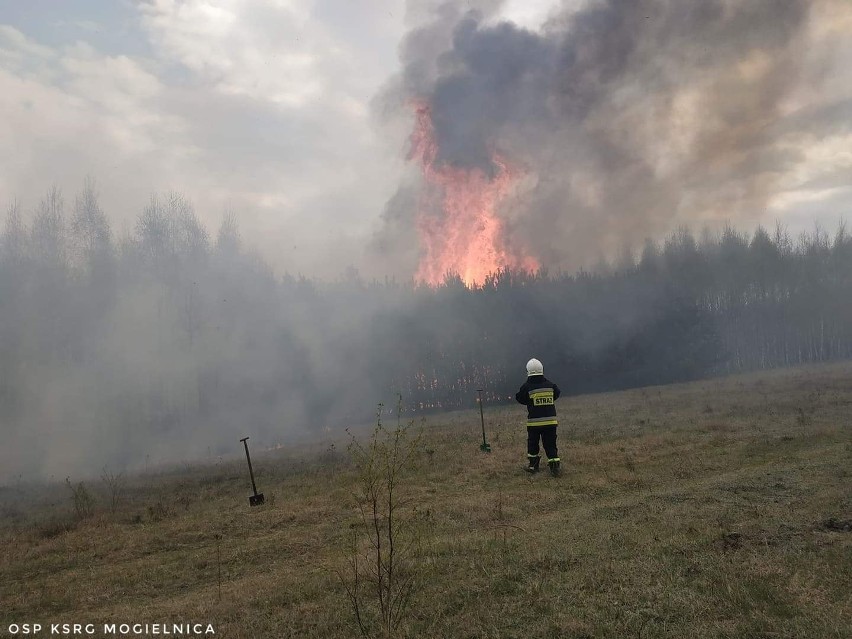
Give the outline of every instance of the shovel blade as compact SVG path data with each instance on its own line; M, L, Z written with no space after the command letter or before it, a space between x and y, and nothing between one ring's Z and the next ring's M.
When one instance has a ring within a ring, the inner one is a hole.
M258 493L260 494L249 496L250 506L255 506L264 504L265 501L263 493Z
M480 450L484 452L491 452L491 448L489 443L484 443L480 445Z

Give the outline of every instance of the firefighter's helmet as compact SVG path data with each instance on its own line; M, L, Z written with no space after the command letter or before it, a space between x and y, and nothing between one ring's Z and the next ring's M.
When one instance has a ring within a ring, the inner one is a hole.
M526 365L527 376L539 375L543 375L543 366L541 362L537 359L533 358L528 361Z

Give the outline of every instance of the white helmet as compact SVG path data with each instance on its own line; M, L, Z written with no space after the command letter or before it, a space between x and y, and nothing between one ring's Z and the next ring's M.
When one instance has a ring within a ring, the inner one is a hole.
M543 366L541 362L537 359L533 358L528 361L526 365L527 376L539 375L543 375Z

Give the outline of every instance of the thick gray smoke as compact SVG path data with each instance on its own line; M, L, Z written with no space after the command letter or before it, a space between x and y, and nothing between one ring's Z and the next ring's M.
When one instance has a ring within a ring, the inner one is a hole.
M468 2L449 2L438 7L424 23L409 32L401 48L402 72L378 100L384 113L406 113L415 101L430 105L440 161L490 171L494 149L525 170L527 178L503 213L512 232L546 267L571 269L614 254L625 245L637 246L646 236L658 237L677 226L749 221L764 213L770 198L778 192L780 182L801 160L807 136L818 138L849 121L850 104L811 103L802 108L801 94L815 93L827 71L825 61L843 33L815 35L814 21L826 18L822 9L844 12L836 0L592 0L581 5L567 3L536 33L495 18L498 3L486 3L472 11ZM382 246L409 245L411 240L393 242L413 223L412 198L399 194L388 205Z
M677 232L660 251L650 243L638 267L626 260L628 278L540 280L534 285L505 272L491 290L469 291L457 280L435 291L393 281L363 283L354 270L333 283L278 276L241 241L235 216L227 215L217 235L206 229L188 199L176 194L151 198L131 228L123 228L100 206L94 182L87 182L79 195L65 202L55 187L38 203L10 203L0 236L0 485L19 477L93 477L106 465L115 471L240 452L239 438L249 434L256 448L327 438L344 426L369 424L379 402L390 412L399 392L411 409L474 407L475 389L484 388L492 398L507 398L528 357L538 353L572 392L690 379L714 371L851 357L850 311L834 301L852 299L847 286L852 242L839 232L833 244L819 235L798 252L782 231L772 242L763 230L750 242L730 231L717 240ZM510 237L549 268L571 270L680 225L730 220L742 228L771 200L815 143L830 138L847 156L852 83L837 83L838 49L852 57L852 4L838 0L591 0L566 6L537 33L497 20L497 2L447 3L417 17L401 48L402 71L375 102L387 121L410 130L414 102L426 102L431 108L441 162L490 171L495 150L527 174L502 211ZM413 274L418 248L415 227L417 183L401 187L386 206L386 225L376 244ZM849 166L836 162L834 169L803 176L824 189L849 184ZM687 304L685 300L730 300L724 309ZM320 233L310 250L328 256L326 237Z

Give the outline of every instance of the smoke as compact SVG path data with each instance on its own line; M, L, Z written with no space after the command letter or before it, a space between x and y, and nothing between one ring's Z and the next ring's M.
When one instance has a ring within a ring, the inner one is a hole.
M387 120L410 112L412 103L430 107L440 163L492 172L495 151L523 168L528 178L502 212L512 237L550 268L574 269L683 224L699 225L755 219L763 213L785 177L802 160L807 140L821 137L849 117L849 101L815 108L805 96L818 93L832 46L846 36L840 28L829 38L813 24L843 10L835 0L700 0L594 0L580 6L566 4L535 32L497 18L498 3L444 3L407 34L399 50L403 69L376 101ZM410 193L417 185L404 184L385 212L386 225L376 243L385 249L395 242L410 247L408 229L415 224Z
M265 263L241 246L236 228L228 217L217 235L206 232L187 200L175 195L150 200L131 230L112 227L89 184L66 212L55 188L34 211L13 202L0 234L0 425L6 441L0 452L0 483L20 474L45 477L139 468L144 465L240 451L239 438L249 434L258 448L326 437L340 427L368 423L379 401L393 407L397 391L416 408L469 406L477 387L500 398L530 355L548 353L549 367L579 388L598 390L616 383L663 383L669 371L705 362L691 353L717 348L679 299L665 305L670 276L690 279L690 300L707 297L702 281L731 281L731 290L750 291L745 266L765 261L717 259L714 276L701 277L705 255L721 254L721 248L700 252L691 237L679 235L659 257L651 245L634 280L624 280L615 295L593 281L498 280L500 294L467 290L458 282L433 291L385 280L385 285L361 282L354 271L341 281L322 283L291 277L277 279ZM570 270L678 225L758 215L802 156L833 153L812 143L849 130L851 84L837 83L832 54L852 33L849 3L798 0L596 1L559 11L537 32L500 21L496 2L445 3L416 15L400 49L402 70L374 102L389 130L411 132L416 104L429 106L438 164L450 173L498 176L495 158L507 158L518 175L516 191L497 210L507 241L552 270ZM421 196L420 168L412 165L411 176L390 199L375 247L414 274L418 257L416 213ZM848 183L848 171L835 162L833 172L805 176L822 189ZM325 228L304 222L317 236L310 250L333 261ZM789 274L789 291L805 289L779 257L759 272ZM802 340L818 329L804 323L814 306L806 298L788 314L803 319ZM600 371L595 386L581 386L590 371ZM743 328L742 343L764 344ZM747 257L748 241L729 242ZM787 338L782 316L775 334ZM771 254L786 255L787 239ZM814 314L820 334L832 335ZM839 291L824 300L848 299Z

